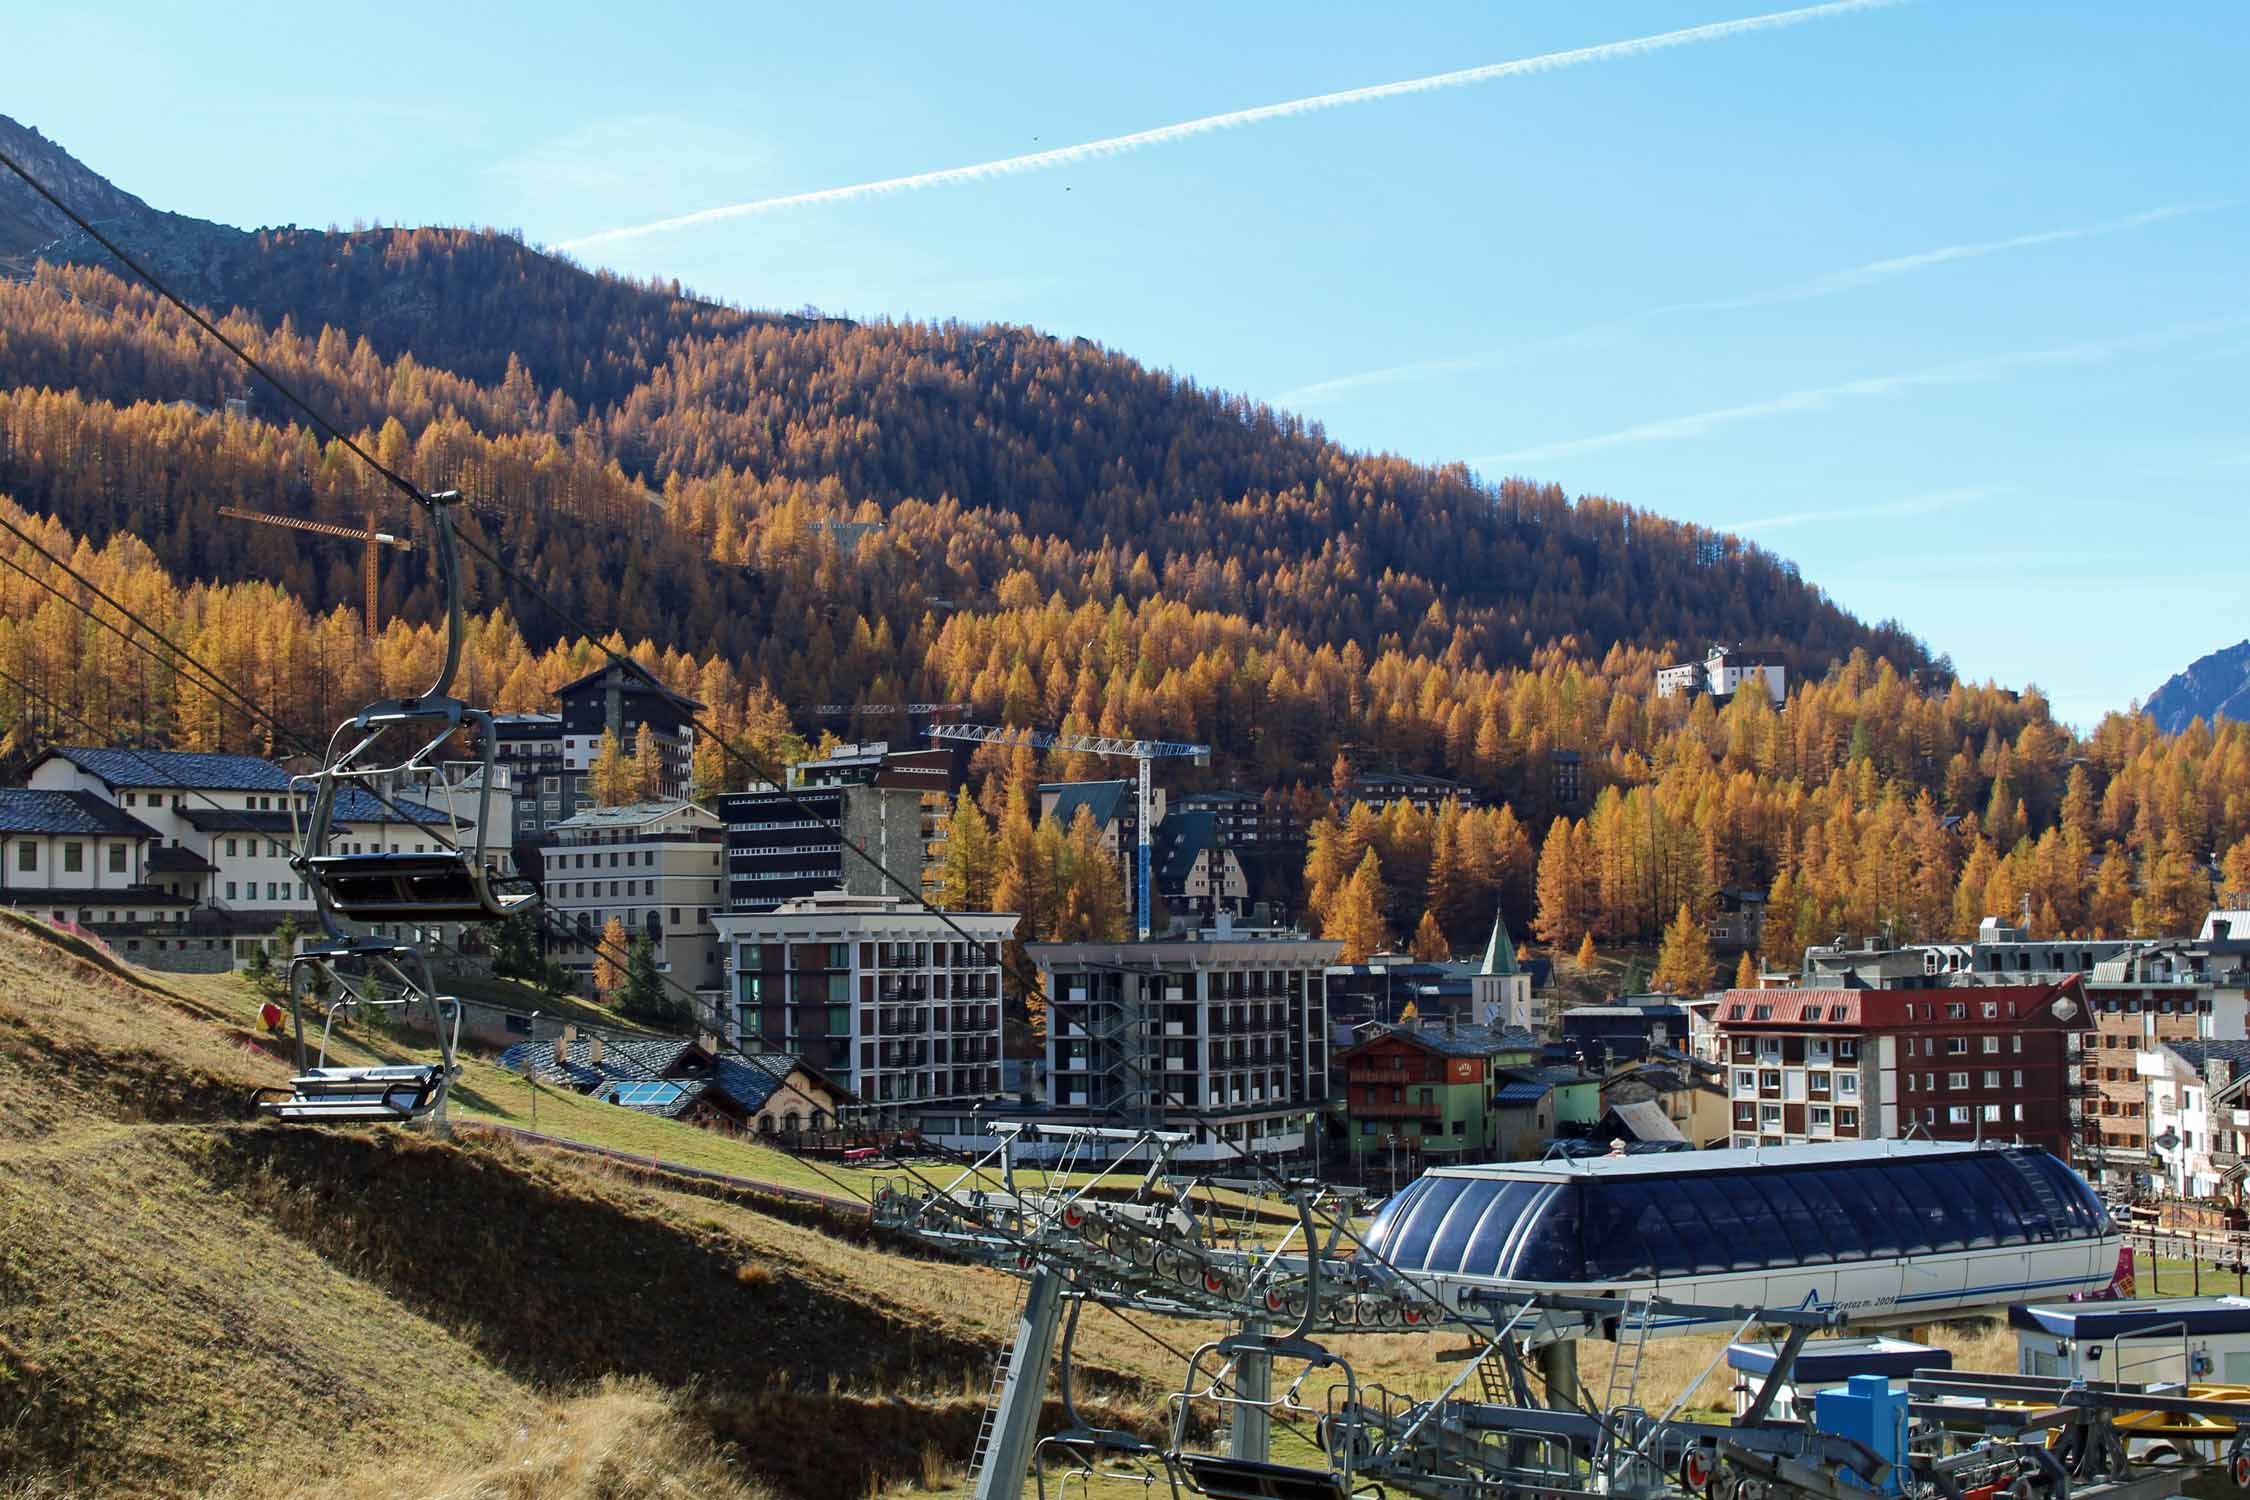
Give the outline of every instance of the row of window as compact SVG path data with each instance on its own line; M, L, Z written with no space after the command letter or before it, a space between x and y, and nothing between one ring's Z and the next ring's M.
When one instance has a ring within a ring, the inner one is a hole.
M61 844L61 865L63 873L83 873L85 868L85 847L81 841L69 840ZM114 874L128 873L130 843L118 842L107 845L107 870ZM35 873L39 868L39 843L27 840L18 844L17 870L26 873Z
M1816 1105L1808 1107L1807 1121L1808 1129L1817 1132L1833 1130L1856 1133L1859 1128L1859 1110L1855 1107L1836 1107ZM1754 1105L1746 1102L1735 1105L1734 1122L1737 1128L1762 1126L1770 1131L1779 1131L1785 1123L1782 1107L1774 1104Z
M1959 1071L1944 1074L1943 1089L1951 1091L1962 1091L1972 1088L1972 1076L1981 1078L1980 1088L1995 1089L2002 1087L2003 1070L1982 1070L1980 1075ZM1910 1072L1901 1074L1903 1091L1915 1091L1916 1077L1920 1078L1920 1092L1934 1092L1941 1088L1937 1080L1941 1075L1930 1073L1916 1074ZM2013 1082L2009 1086L2019 1089L2024 1088L2025 1072L2020 1070L2010 1070Z
M2101 1207L2084 1181L2044 1151L2006 1150L1840 1164L1683 1173L1670 1178L1599 1177L1563 1182L1444 1176L1423 1177L1386 1205L1367 1234L1367 1244L1401 1270L1554 1283L1606 1282L1838 1263L2097 1237L2105 1232Z
M264 900L271 902L289 900L303 903L309 900L306 888L301 882L264 882ZM240 899L255 901L259 899L260 883L255 881L240 882L228 881L224 883L224 899L231 902ZM243 894L238 898L238 883Z

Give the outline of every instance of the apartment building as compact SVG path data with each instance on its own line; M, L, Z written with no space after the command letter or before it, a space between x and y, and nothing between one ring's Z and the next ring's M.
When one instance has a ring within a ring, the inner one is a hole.
M858 895L830 890L792 899L767 912L726 912L715 918L728 972L728 1032L744 1048L794 1053L853 1093L868 1125L912 1125L931 1109L958 1111L1001 1094L1001 978L998 950L1018 924L1014 914L953 912L941 915L893 895Z
M2245 1137L2250 1137L2250 1110L2243 1107L2250 1088L2250 1040L2170 1041L2153 1043L2135 1056L2147 1103L2146 1134L2136 1175L2112 1169L2107 1175L2118 1185L2138 1191L2152 1188L2179 1197L2228 1197L2241 1201Z
M1409 1173L1429 1164L1498 1160L1530 1154L1553 1132L1550 1090L1520 1106L1502 1104L1502 1091L1531 1077L1516 1072L1540 1066L1539 1045L1525 1032L1456 1023L1449 1015L1438 1024L1375 1028L1373 1036L1337 1054L1335 1062L1343 1077L1347 1151L1365 1177L1368 1158L1398 1156Z
M724 988L722 956L713 917L723 904L722 833L717 816L688 801L665 801L586 809L551 826L541 847L542 885L553 928L570 935L550 937L552 956L590 984L597 960L600 936L612 919L620 921L630 938L650 940L659 970L676 985L705 996L715 1008Z
M1176 799L1174 806L1179 813L1202 812L1212 814L1220 843L1241 856L1304 850L1305 831L1292 798L1285 793L1269 791L1261 796L1231 789L1196 792Z
M2152 1055L2177 1044L2241 1044L2250 1010L2245 987L2250 981L2236 956L2210 953L2202 944L2180 941L2133 945L2096 963L2085 988L2095 1027L2088 1041L2089 1111L2086 1171L2106 1186L2133 1188L2151 1176L2151 1139L2162 1127L2153 1124L2154 1104L2150 1089Z
M835 754L791 767L787 790L765 785L717 797L715 804L726 831L727 908L739 912L771 911L786 903L829 891L868 897L903 895L897 882L906 882L926 900L936 899L948 819L959 776L951 751L893 751L883 742L842 747Z
M1715 1021L1728 1071L1732 1145L1741 1146L1902 1137L1910 1130L1939 1140L2018 1139L2075 1157L2084 1119L2083 1043L2091 1026L2082 977L2073 976L2055 984L1909 990L1730 990Z
M1225 937L1116 944L1036 944L1027 949L1048 1002L1048 1110L1063 1120L1184 1130L1194 1137L1179 1153L1180 1160L1215 1164L1250 1156L1292 1156L1309 1150L1308 1119L1329 1095L1328 1020L1324 972L1340 952L1340 943L1294 939Z

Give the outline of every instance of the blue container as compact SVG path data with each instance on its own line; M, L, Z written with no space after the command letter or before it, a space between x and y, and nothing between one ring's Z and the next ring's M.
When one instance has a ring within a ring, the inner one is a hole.
M1886 1376L1871 1374L1853 1375L1844 1388L1820 1391L1815 1398L1814 1426L1822 1432L1859 1442L1893 1466L1886 1482L1878 1486L1846 1467L1839 1471L1840 1477L1878 1493L1901 1494L1904 1469L1900 1463L1907 1451L1908 1398L1904 1392L1893 1392Z

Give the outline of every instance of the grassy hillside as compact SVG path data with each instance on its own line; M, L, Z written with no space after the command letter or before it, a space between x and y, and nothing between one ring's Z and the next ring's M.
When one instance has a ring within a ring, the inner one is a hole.
M465 1129L446 1141L417 1130L285 1128L251 1118L250 1091L287 1078L234 978L151 979L15 920L0 920L0 1405L0 1498L216 1496L237 1500L505 1497L622 1500L691 1494L711 1500L841 1500L960 1493L995 1349L1012 1322L1021 1284L994 1271L939 1263L877 1234L863 1219L642 1166L630 1172ZM1080 1409L1095 1422L1156 1431L1188 1350L1210 1329L1089 1309L1075 1343ZM541 1129L757 1179L830 1184L773 1151L567 1096L542 1095ZM1427 1395L1453 1373L1424 1338L1366 1335L1330 1340L1363 1380ZM1661 1342L1644 1367L1643 1399L1667 1405L1710 1365L1717 1340ZM517 1119L522 1081L472 1060L461 1096L463 1122ZM1976 1325L1937 1333L1965 1368L2011 1364L2005 1331ZM412 1043L364 1031L343 1044L355 1056L409 1056ZM1311 1461L1310 1433L1282 1425L1276 1454ZM1723 1404L1723 1378L1692 1393L1697 1406ZM1598 1378L1607 1352L1588 1345L1583 1367Z
M466 1134L451 1143L402 1130L287 1129L249 1119L249 1091L287 1076L240 1020L226 980L149 984L13 923L0 924L0 1334L0 1468L20 1495L232 1496L454 1494L795 1496L839 1500L947 1474L971 1443L996 1332L1008 1318L1014 1283L964 1268L934 1288L926 1268L849 1242L865 1228L795 1225L691 1185L638 1182ZM1124 1353L1115 1332L1086 1339L1089 1376L1144 1419L1153 1411L1157 1367ZM679 1133L661 1146L723 1148L729 1143L657 1120L638 1123Z

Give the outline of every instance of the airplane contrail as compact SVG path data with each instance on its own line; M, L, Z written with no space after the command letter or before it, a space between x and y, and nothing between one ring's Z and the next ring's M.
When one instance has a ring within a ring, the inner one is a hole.
M1336 108L1629 57L1898 4L1904 0L1831 0L1820 4L1394 82L1351 89L1202 117L1128 134L974 164L715 207L637 225L610 228L561 242L558 249L573 250L785 209L825 204L1038 171L1127 153L1218 131Z

